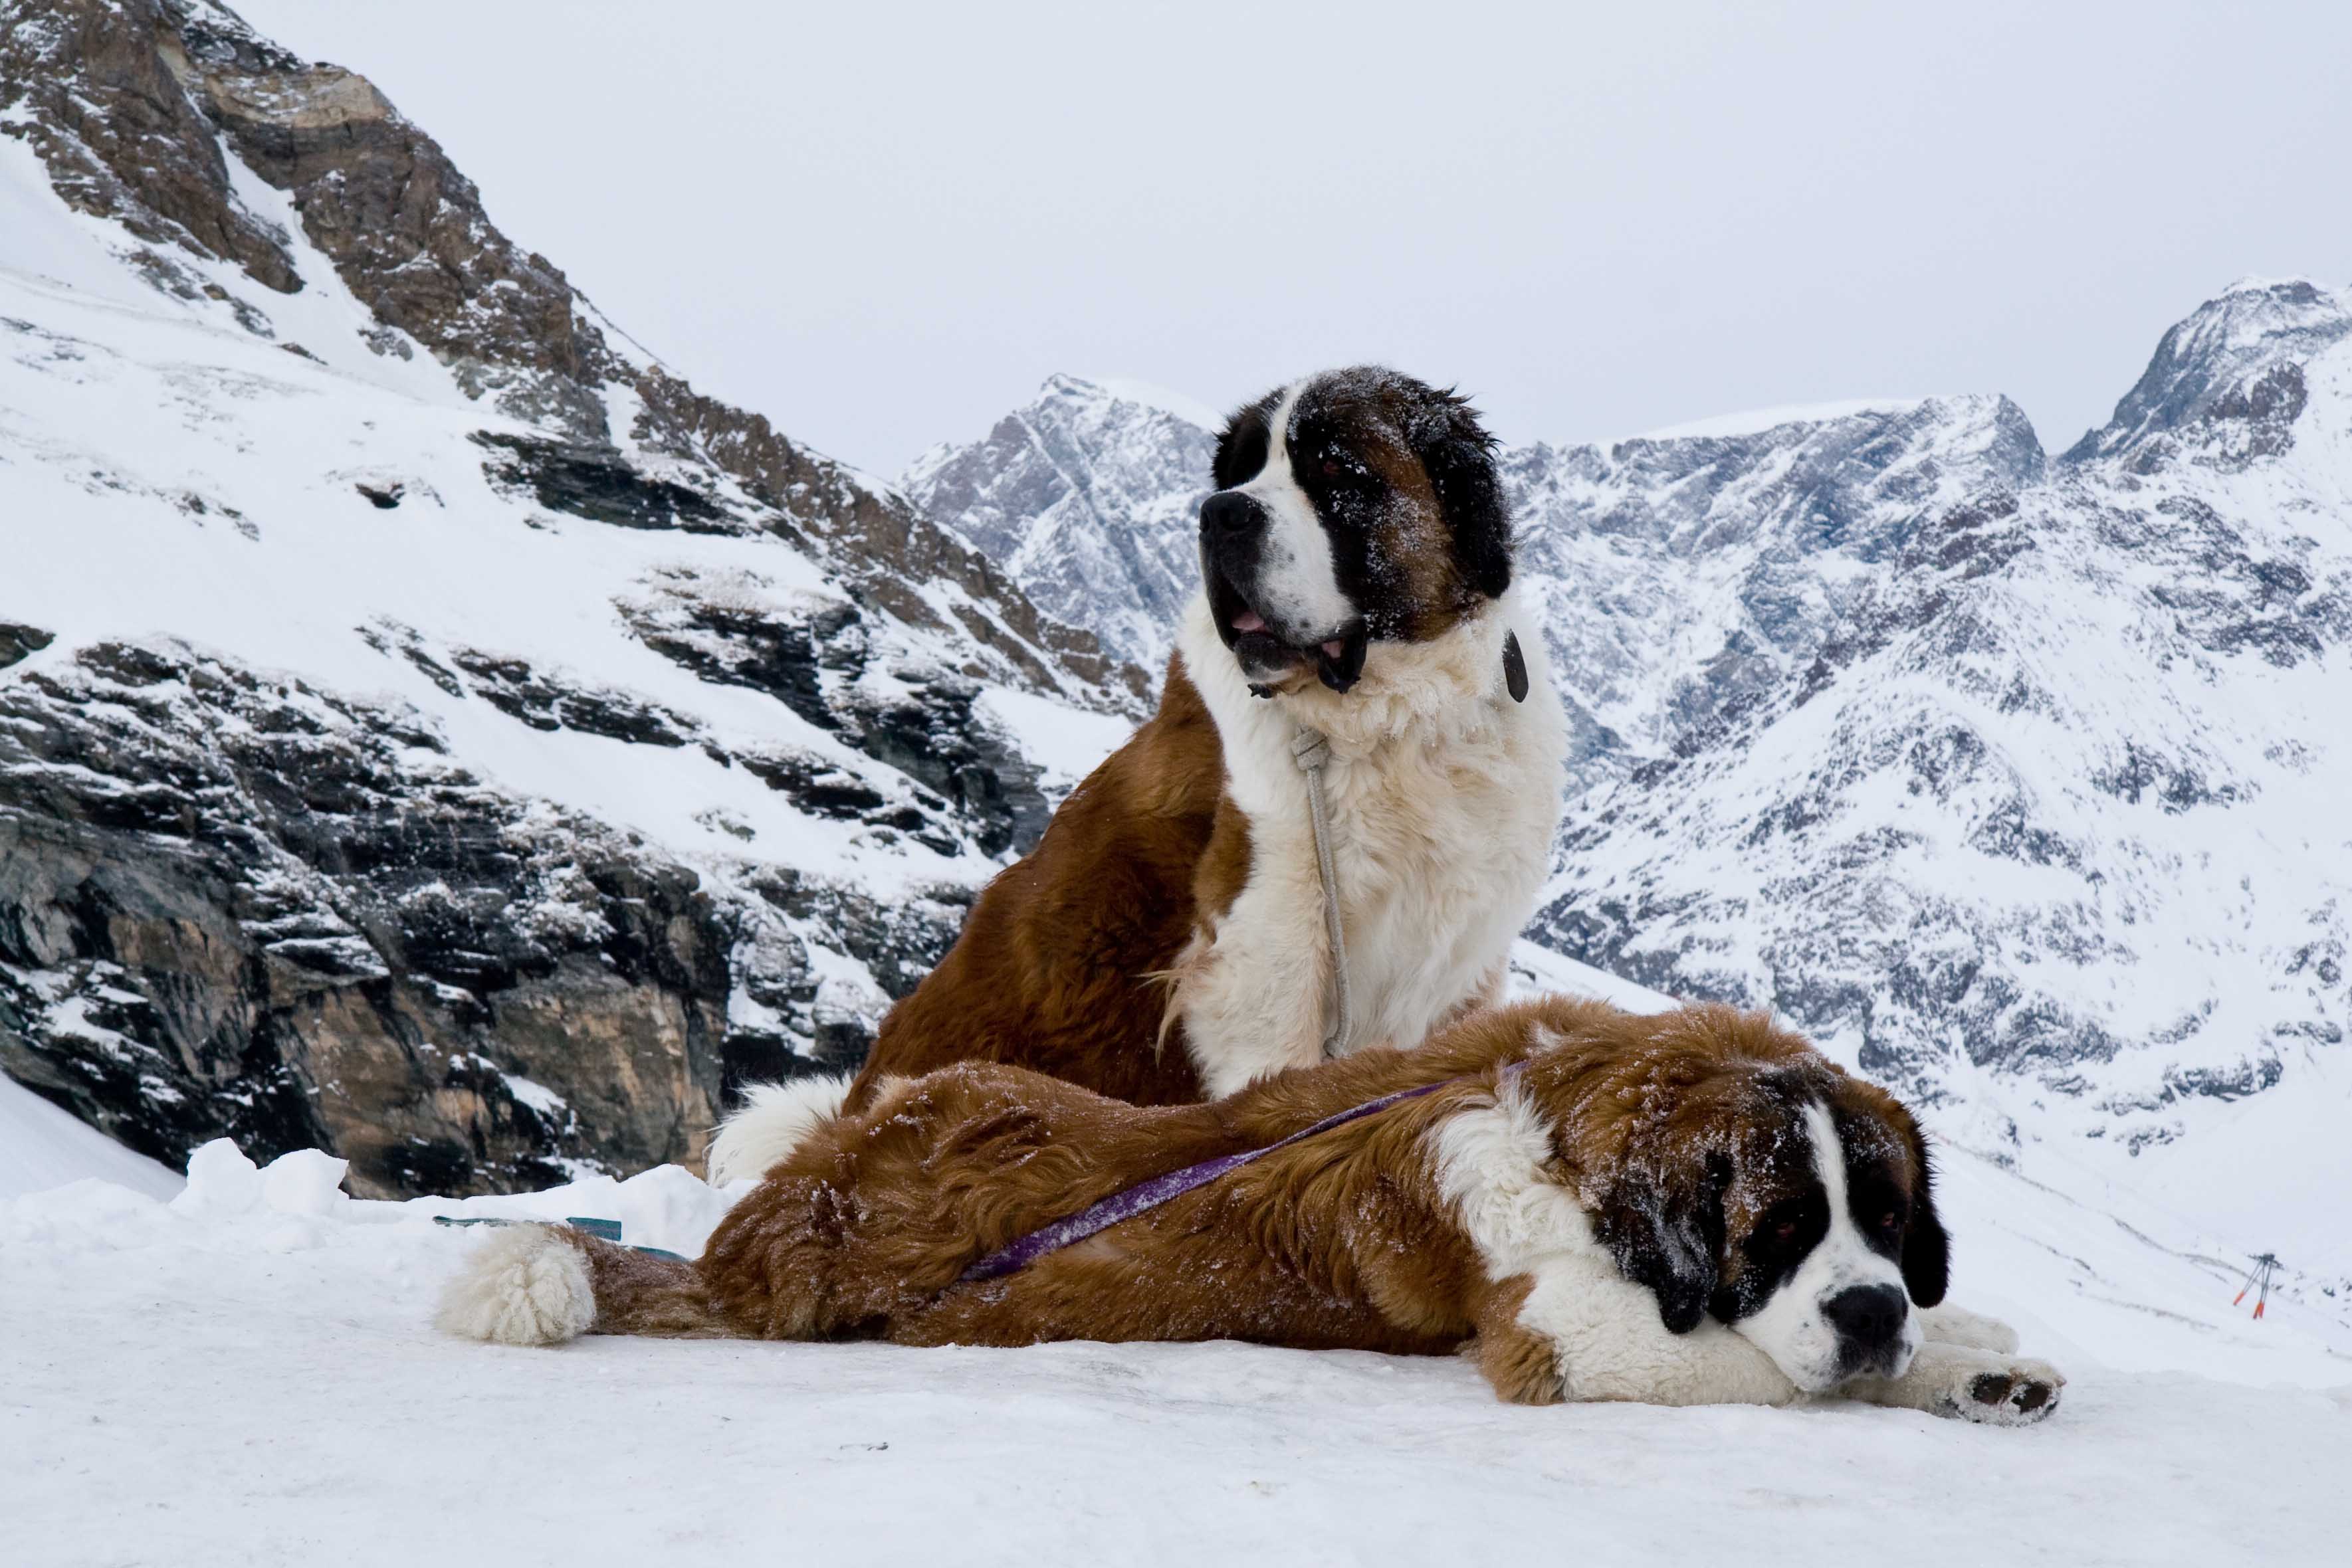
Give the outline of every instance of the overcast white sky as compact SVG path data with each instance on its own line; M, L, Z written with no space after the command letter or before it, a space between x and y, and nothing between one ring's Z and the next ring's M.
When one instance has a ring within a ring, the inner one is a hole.
M2007 391L2055 451L2105 417L2168 324L2243 273L2352 280L2352 5L1945 4L1933 5L799 5L748 0L229 0L252 23L298 52L361 69L450 151L512 238L548 256L625 329L708 391L769 413L788 434L887 476L935 440L974 438L1053 371L1136 376L1223 406L1312 367L1376 359L1473 392L1508 439L1602 439L1748 407L1935 392Z

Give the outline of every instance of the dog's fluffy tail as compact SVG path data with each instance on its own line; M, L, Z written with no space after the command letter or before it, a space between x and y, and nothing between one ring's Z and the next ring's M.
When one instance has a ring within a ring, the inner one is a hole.
M590 1332L667 1337L728 1337L734 1332L717 1311L694 1264L606 1242L567 1226L523 1224L496 1228L471 1254L444 1291L435 1322L445 1332L458 1337L518 1345L554 1345Z
M708 1180L714 1186L742 1179L757 1179L789 1154L810 1133L839 1113L854 1075L845 1074L807 1077L749 1087L742 1106L719 1124L707 1155Z

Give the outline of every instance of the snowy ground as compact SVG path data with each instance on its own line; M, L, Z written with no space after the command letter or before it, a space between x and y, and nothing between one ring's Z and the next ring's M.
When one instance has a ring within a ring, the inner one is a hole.
M433 1223L436 1213L618 1218L629 1240L695 1252L728 1200L676 1166L524 1197L381 1204L343 1199L325 1155L294 1155L261 1174L215 1145L188 1186L104 1143L26 1096L0 1101L0 1148L45 1124L60 1175L103 1166L110 1176L0 1200L0 1500L12 1564L667 1561L720 1552L782 1562L1580 1563L1799 1559L1859 1549L1923 1563L2337 1562L2352 1521L2352 1334L2326 1313L2284 1301L2260 1324L2230 1307L2226 1260L2206 1260L1948 1146L1943 1202L1958 1240L1958 1300L2007 1316L2072 1378L2063 1409L2042 1427L2002 1431L1838 1402L1794 1410L1503 1406L1466 1364L1213 1345L1057 1345L1020 1352L587 1340L551 1352L444 1340L427 1325L435 1292L478 1234Z

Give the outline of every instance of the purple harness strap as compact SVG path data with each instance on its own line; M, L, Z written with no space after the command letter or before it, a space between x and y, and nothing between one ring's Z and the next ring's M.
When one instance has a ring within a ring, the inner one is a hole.
M1013 1273L1044 1256L1080 1241L1126 1219L1149 1211L1210 1183L1230 1172L1304 1140L1462 1081L1457 1077L1393 1092L1333 1114L1264 1147L1211 1159L1160 1176L1101 1199L1077 1213L1042 1227L973 1262L959 1278L959 1284L992 1281ZM1516 1072L1523 1062L1513 1062L1505 1075Z

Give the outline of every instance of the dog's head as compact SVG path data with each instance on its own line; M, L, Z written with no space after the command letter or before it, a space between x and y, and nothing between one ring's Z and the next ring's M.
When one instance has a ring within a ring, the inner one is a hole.
M1434 639L1508 586L1511 565L1509 522L1487 435L1465 400L1392 371L1364 367L1319 374L1271 393L1234 413L1218 444L1212 493L1201 509L1201 551L1209 603L1219 633L1251 682L1272 687L1313 673L1335 691L1346 692L1361 674L1370 643Z
M1948 1267L1948 1238L1935 1209L1927 1147L1915 1118L1889 1093L1848 1075L1801 1040L1756 1016L1707 1007L1646 1020L1648 1037L1597 1055L1581 1054L1573 1083L1531 1061L1528 1077L1551 1086L1547 1112L1600 1238L1628 1278L1651 1289L1666 1328L1687 1333L1709 1313L1763 1349L1799 1388L1818 1393L1857 1375L1899 1375L1921 1342L1916 1306L1933 1306L1944 1297Z

